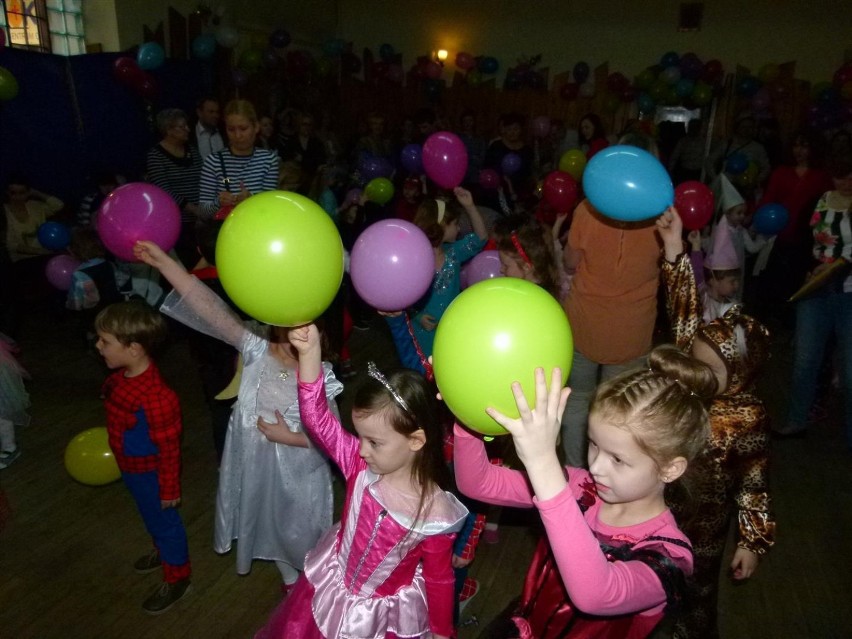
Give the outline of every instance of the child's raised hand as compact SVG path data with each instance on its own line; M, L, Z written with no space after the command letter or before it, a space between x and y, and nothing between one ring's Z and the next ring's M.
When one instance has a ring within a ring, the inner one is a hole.
M303 326L292 328L288 331L288 338L293 347L300 353L307 352L313 347L319 347L320 342L318 329L315 324L311 323Z
M466 208L474 205L473 199L470 191L464 188L459 186L454 188L453 192L455 196L461 205Z
M682 251L683 247L682 235L683 229L682 221L675 207L671 205L656 221L657 229L663 241L667 260L673 262Z
M137 241L133 248L134 257L140 261L159 270L166 266L170 265L173 261L157 244L149 241Z
M434 331L437 325L437 323L432 315L424 314L419 317L419 322L423 329L427 331Z
M561 427L561 418L571 389L562 387L562 370L557 367L552 370L550 389L548 391L543 367L535 370L535 407L531 409L519 382L512 383L512 390L520 415L519 419L512 419L490 406L485 411L511 434L519 457L528 470L540 462L550 462L556 458L556 443Z
M700 251L701 249L701 233L697 230L693 230L687 235L687 239L690 244L691 248L693 252Z

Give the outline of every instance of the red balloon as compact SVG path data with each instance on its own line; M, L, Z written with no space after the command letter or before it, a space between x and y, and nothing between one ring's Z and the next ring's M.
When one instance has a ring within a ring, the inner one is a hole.
M722 64L719 60L713 59L705 63L703 71L700 78L705 82L712 85L717 83L721 79L723 72L723 68Z
M495 190L499 188L500 184L500 176L498 172L493 169L487 168L481 170L479 174L479 183L481 187L487 190Z
M674 204L683 222L683 227L690 231L702 229L711 219L714 208L714 199L711 190L705 185L698 181L687 181L678 185L675 190Z
M147 72L142 72L142 76L134 86L134 90L143 98L149 100L155 99L159 93L159 86L156 78L151 74Z
M140 69L135 59L127 56L123 56L116 59L113 64L113 74L115 79L119 82L129 87L133 88L139 84L144 76L144 72Z
M430 60L425 67L425 74L427 78L432 79L438 79L441 77L443 70L442 66L436 62Z
M466 148L461 139L453 133L445 131L439 131L429 136L423 146L422 153L422 161L426 175L440 187L446 189L451 189L460 185L466 173L468 165L468 156Z
M839 89L848 82L852 81L852 62L843 65L836 71L833 77L834 86Z
M558 213L567 213L574 209L577 201L578 193L578 186L576 181L569 173L561 171L553 171L545 177L542 189L542 194L545 201Z
M459 52L456 56L455 63L457 67L465 71L468 71L472 69L476 66L476 61L474 57L470 53L464 52Z

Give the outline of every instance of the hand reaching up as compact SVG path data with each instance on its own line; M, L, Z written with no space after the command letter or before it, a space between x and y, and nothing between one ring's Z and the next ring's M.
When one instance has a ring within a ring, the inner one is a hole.
M666 260L673 263L677 257L683 250L683 242L682 238L683 228L683 224L675 206L670 206L656 221L657 229L663 241Z

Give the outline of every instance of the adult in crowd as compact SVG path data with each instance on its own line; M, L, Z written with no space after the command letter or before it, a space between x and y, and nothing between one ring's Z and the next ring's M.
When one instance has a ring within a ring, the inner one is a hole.
M785 301L796 291L812 262L813 237L809 225L816 203L821 195L832 189L832 181L822 166L824 146L819 136L803 131L795 134L785 162L773 170L758 207L767 204L781 204L787 209L789 216L787 224L776 237L763 278L762 286L756 287L756 312L779 311L792 327L792 317L786 317L788 311L793 311Z
M508 214L513 205L512 201L522 200L531 194L534 188L532 173L534 155L533 150L526 142L523 135L525 120L519 113L508 113L501 116L499 122L500 136L491 142L486 151L482 167L494 169L504 177L504 183L507 188L507 202L501 202L500 193L488 200L489 192L485 194L486 204L491 208ZM510 175L506 175L506 158L511 154L517 157L517 163Z
M580 149L585 153L587 159L591 159L596 153L609 146L609 141L606 134L606 131L600 118L596 113L588 113L580 119L578 126L578 140Z
M280 154L282 162L294 161L299 164L305 176L305 182L310 184L319 166L325 163L326 155L323 143L314 132L315 121L313 116L307 113L302 113L297 118L298 125L296 135L292 136L281 148Z
M844 422L847 447L852 451L852 329L852 275L849 268L852 263L852 156L833 157L828 167L835 187L820 198L810 222L813 237L812 254L814 267L807 277L814 280L815 289L796 303L796 322L792 379L789 410L786 423L775 430L776 435L784 437L796 437L804 435L808 426L808 416L816 396L819 375L828 344L833 336L836 341L835 353L840 367L840 383L844 397Z
M590 401L598 383L642 364L651 347L657 312L657 292L660 275L660 243L654 220L633 223L621 222L604 217L585 199L575 210L563 256L566 272L575 274L564 305L573 331L574 353L568 384L572 391L562 419L562 444L568 466L585 467L587 463L587 423ZM651 137L632 132L618 142L637 146L655 154L656 144Z
M197 123L193 132L193 141L203 159L209 155L224 149L224 141L219 131L220 113L220 106L218 100L209 96L205 96L198 101L196 107Z
M202 161L199 151L189 144L190 129L185 112L179 109L164 109L157 114L156 121L161 140L149 150L146 159L146 172L148 181L161 188L169 194L181 210L181 232L175 249L181 261L190 269L198 259L195 238L195 225L199 212L199 183Z
M276 189L279 169L279 159L275 151L256 148L256 140L259 130L259 122L253 105L249 101L237 99L228 103L225 110L226 130L229 143L224 149L207 157L204 161L201 173L199 194L200 202L200 216L204 219L224 219L235 206L253 194Z

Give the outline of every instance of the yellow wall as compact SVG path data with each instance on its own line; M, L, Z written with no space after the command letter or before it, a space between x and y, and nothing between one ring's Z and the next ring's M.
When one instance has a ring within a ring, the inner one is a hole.
M570 70L577 61L584 60L593 67L608 61L611 71L621 71L630 76L657 62L665 51L694 52L703 60L719 58L730 72L738 62L756 72L763 64L797 60L796 77L814 81L829 79L844 59L844 48L852 46L852 5L846 0L706 0L702 28L698 33L678 33L676 29L680 2L672 0L426 0L339 0L339 35L375 52L386 41L402 53L406 70L418 56L440 47L450 50L448 72L455 70L452 61L458 51L496 56L503 72L523 55L543 54L542 67L550 67L552 74Z
M87 44L100 43L104 51L118 51L120 47L115 6L115 0L89 0L82 3L85 34Z

